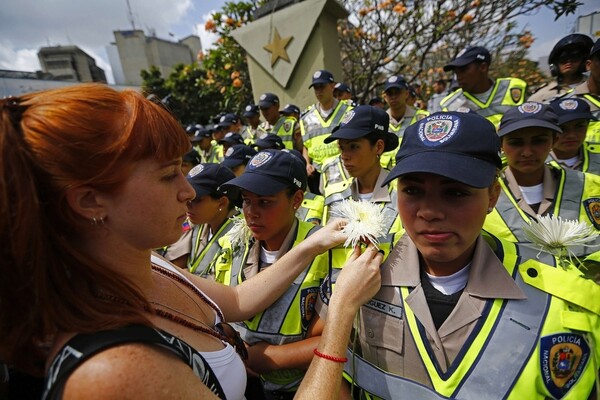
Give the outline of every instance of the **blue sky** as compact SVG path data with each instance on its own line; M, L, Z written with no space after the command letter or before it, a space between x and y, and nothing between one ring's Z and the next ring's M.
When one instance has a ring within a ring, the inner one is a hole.
M112 80L112 74L105 48L114 39L112 30L131 29L127 7L127 0L98 0L94 1L78 0L0 0L0 69L32 71L41 69L36 54L40 47L50 45L77 45L96 59L98 65L107 72L107 76ZM208 46L215 37L205 32L203 26L212 11L220 9L226 0L129 0L137 29L154 29L158 37L167 39L174 38L182 38L191 34L200 35L204 47ZM520 25L532 31L536 39L530 51L530 55L533 60L548 54L555 43L562 37L572 32L577 16L590 14L595 11L600 11L600 3L596 0L579 0L584 3L575 16L563 17L557 22L553 21L554 16L552 10L543 10L530 17L519 19Z

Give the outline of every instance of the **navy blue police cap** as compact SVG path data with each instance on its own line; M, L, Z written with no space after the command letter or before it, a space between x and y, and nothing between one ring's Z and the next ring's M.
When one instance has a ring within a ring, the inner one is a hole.
M261 135L255 142L254 145L260 149L283 149L285 146L282 139L279 135L271 133Z
M438 112L422 119L406 129L402 142L396 156L396 165L385 179L383 186L400 176L412 173L430 173L438 175L478 188L489 187L494 181L496 177L496 171L502 166L499 154L500 148L500 140L496 132L495 126L485 118L475 113L445 112Z
M259 108L258 105L252 104L248 104L245 108L243 114L244 117L252 117L260 114Z
M389 122L389 115L382 108L365 105L361 105L347 112L344 116L340 124L333 129L331 135L324 139L324 143L329 143L335 140L342 139L346 139L351 140L360 138L372 133L380 134L384 142L384 151L390 151L396 148L399 142L399 138L395 134L388 132Z
M395 75L387 78L385 82L384 88L384 92L386 92L390 89L394 88L403 89L408 89L408 84L405 79L404 77Z
M563 99L558 99L550 103L550 105L557 115L558 119L558 124L561 125L571 121L580 119L589 120L597 120L591 112L589 104L584 100L580 98L565 98Z
M491 61L491 56L489 52L485 47L477 46L473 46L465 49L458 53L454 60L444 66L443 69L447 72L452 70L457 67L462 67L467 65L473 62L484 62L490 65Z
M244 144L244 140L242 136L240 134L232 132L228 132L222 139L218 141L218 144L227 144L231 145L240 144Z
M259 104L258 104L260 108L269 108L274 105L275 105L279 106L280 102L278 96L273 93L265 93L260 96L259 100Z
M232 169L240 165L248 162L253 156L257 154L257 151L251 147L243 144L236 144L226 150L224 157L220 164Z
M261 196L270 196L276 194L289 187L293 187L303 191L307 188L307 175L306 168L296 156L284 151L272 149L268 149L259 152L253 157L247 165L243 174L229 181L223 185L225 190L229 187L235 187L243 189Z
M190 184L194 188L196 195L196 199L218 191L218 188L224 183L236 177L231 170L224 165L212 163L204 163L197 165L190 170L186 178Z
M502 117L498 131L498 136L502 137L517 130L524 128L537 127L547 128L562 134L562 131L559 126L557 114L550 105L536 102L526 102L518 106L510 108Z
M333 76L332 73L326 70L318 70L313 74L312 78L312 82L310 86L309 85L309 89L313 87L316 84L325 84L334 83L335 81Z

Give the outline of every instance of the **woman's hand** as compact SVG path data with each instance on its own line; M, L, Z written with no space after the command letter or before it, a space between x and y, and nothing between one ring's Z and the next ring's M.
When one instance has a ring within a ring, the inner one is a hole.
M335 286L329 305L330 309L336 306L341 306L356 310L375 295L381 287L381 279L380 266L383 260L383 255L373 244L369 244L362 254L359 246L357 246L346 262L337 279Z
M323 227L311 235L304 241L312 247L316 248L319 254L324 252L345 242L347 236L342 231L347 223L345 219L336 218L331 220Z

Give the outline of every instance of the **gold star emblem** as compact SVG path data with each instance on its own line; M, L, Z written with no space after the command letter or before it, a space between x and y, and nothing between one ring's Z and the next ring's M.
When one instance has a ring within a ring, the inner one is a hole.
M262 48L271 53L271 67L275 64L279 58L281 58L288 62L290 62L288 55L286 51L286 47L293 38L293 36L288 37L282 39L276 27L274 30L274 36L272 42L264 46Z

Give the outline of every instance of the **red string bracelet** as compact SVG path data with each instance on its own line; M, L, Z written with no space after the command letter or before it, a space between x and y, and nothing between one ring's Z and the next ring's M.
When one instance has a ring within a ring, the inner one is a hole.
M345 357L337 357L329 355L322 353L316 348L313 351L315 355L324 359L340 363L344 363L348 361L349 360Z

